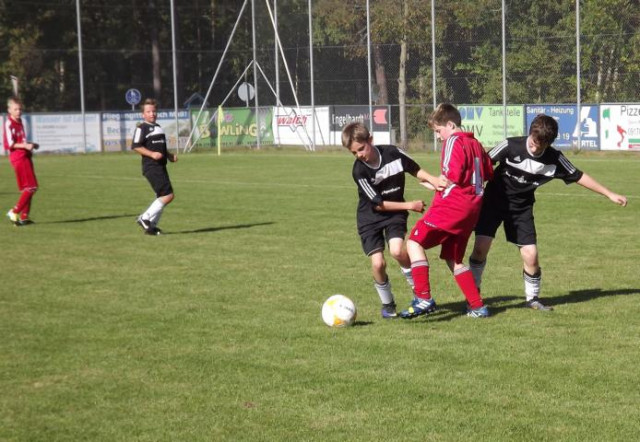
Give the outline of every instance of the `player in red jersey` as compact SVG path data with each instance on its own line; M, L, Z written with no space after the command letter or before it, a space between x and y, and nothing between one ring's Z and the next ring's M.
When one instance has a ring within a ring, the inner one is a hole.
M38 144L27 141L25 128L21 118L23 106L21 100L16 97L10 97L7 101L8 117L4 125L3 138L4 149L9 152L9 159L15 173L19 190L21 194L19 199L15 206L7 212L7 216L12 223L17 226L24 226L32 223L29 216L33 196L38 188L38 184L33 167L32 152L38 148Z
M465 250L481 209L484 182L492 178L493 172L491 161L480 142L475 139L473 133L461 131L461 115L455 106L447 103L439 105L429 118L429 125L443 142L441 161L441 179L447 183L445 190L437 191L427 212L415 225L407 241L407 250L410 257L412 274L415 286L414 291L415 297L408 309L401 312L399 316L409 319L435 311L436 304L431 295L429 276L429 264L424 250L441 245L440 258L446 261L466 299L468 304L467 315L473 317L488 317L489 312L481 297L469 268L463 264Z

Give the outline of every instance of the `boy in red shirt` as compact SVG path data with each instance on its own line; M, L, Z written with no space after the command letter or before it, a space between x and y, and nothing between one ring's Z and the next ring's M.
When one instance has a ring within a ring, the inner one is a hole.
M407 249L411 262L411 269L415 286L414 291L415 297L408 309L401 312L399 316L409 319L435 311L436 304L431 295L429 279L429 264L424 250L441 245L440 258L446 261L467 301L468 305L467 315L476 318L489 317L489 312L481 297L469 268L462 263L468 241L478 218L481 208L484 182L492 178L493 170L490 158L472 133L461 131L461 115L455 106L445 103L439 105L429 118L429 125L443 142L441 161L441 180L446 181L446 188L436 193L429 208L423 218L416 223L407 241Z
M9 159L15 173L19 190L21 195L17 203L7 214L8 219L17 226L22 226L33 223L29 218L32 197L38 188L38 184L33 167L32 156L32 151L38 148L38 144L27 141L25 128L21 119L23 105L19 98L12 97L7 100L8 118L4 124L3 139L4 149L9 152Z

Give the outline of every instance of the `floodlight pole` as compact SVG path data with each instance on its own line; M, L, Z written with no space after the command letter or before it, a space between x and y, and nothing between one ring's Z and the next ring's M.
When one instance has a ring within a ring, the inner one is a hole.
M178 104L177 79L176 44L176 39L174 9L174 0L170 0L171 14L171 23L172 45L173 80L174 104L174 113L176 129L176 155L179 153L180 145L179 133Z
M371 41L370 18L370 5L369 0L366 0L366 11L367 33L367 57L368 87L369 121L369 129L373 134L373 126L372 103L372 89L371 66Z
M312 7L311 0L308 0L308 15L309 37L309 44L310 66L310 90L311 96L312 120L312 150L315 150L316 146L316 116L314 94L314 74L313 51L313 42L312 19Z
M576 8L576 71L577 77L576 81L577 89L577 93L576 100L577 104L576 109L576 113L578 136L578 150L581 150L581 131L582 133L581 124L581 80L580 73L581 69L580 62L580 56L581 52L580 45L580 0L575 0Z
M433 110L435 111L437 104L436 74L436 56L435 33L435 0L431 0L431 33L432 55L432 84L433 106ZM436 151L437 149L437 137L435 131L433 134L433 150Z
M256 61L257 57L256 40L255 9L255 0L251 0L252 14L252 32L253 54L253 61L254 59L253 67L254 85L255 95L254 104L256 121L257 129L257 149L261 149L261 128L260 124L259 103L259 99L257 79L257 70Z
M81 105L81 111L83 122L83 149L86 153L86 127L85 104L84 88L83 71L83 58L81 22L80 0L76 0L77 26L78 49L79 65L79 79L80 83Z
M507 136L507 102L506 79L506 9L505 0L502 0L502 66L502 73L503 117L503 137L506 138Z

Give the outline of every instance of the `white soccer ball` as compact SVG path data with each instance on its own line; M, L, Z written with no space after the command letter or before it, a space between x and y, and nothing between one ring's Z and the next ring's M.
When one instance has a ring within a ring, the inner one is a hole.
M327 299L324 303L322 309L322 319L329 327L346 327L351 325L355 322L357 315L357 310L355 305L352 300L345 296L340 294L335 294Z

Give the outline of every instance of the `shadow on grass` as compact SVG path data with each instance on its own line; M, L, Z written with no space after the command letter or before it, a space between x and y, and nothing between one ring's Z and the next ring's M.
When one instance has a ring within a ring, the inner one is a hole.
M555 305L569 304L588 301L602 297L608 296L627 295L634 295L632 294L640 295L640 288L624 289L603 290L600 288L594 288L592 289L587 289L571 291L566 295L563 296L545 299L547 304L554 306Z
M550 306L555 306L565 304L584 302L606 296L631 295L635 294L640 295L640 289L626 289L604 290L598 288L590 289L571 291L566 295L552 298L544 298L544 304ZM466 302L452 302L454 303L439 304L436 312L408 321L418 324L423 323L425 320L431 322L450 321L456 318L466 315ZM484 298L485 303L489 308L491 316L496 316L513 308L528 308L525 303L524 296L497 296L499 297Z
M356 322L351 326L356 327L368 326L374 324L374 322L370 321L360 321L356 320Z
M125 214L123 215L109 215L94 217L86 218L74 219L55 221L50 221L40 222L37 224L49 224L70 223L77 223L95 221L109 220L113 219L126 218L131 218L135 219L136 214Z
M163 235L189 234L202 233L209 233L223 230L234 229L241 229L276 224L273 222L262 222L264 223L243 224L218 227L211 227L192 230L184 231L168 232L164 232Z

